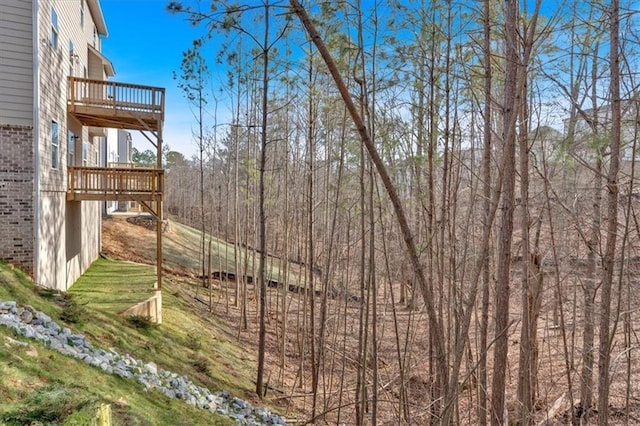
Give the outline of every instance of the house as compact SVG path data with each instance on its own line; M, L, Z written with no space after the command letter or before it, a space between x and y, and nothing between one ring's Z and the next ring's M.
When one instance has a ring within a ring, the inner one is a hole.
M585 109L572 120L568 118L564 120L564 132L566 137L573 132L573 144L570 150L574 155L588 161L593 161L596 155L595 147L599 146L603 148L606 156L609 145L612 121L612 112L610 103L596 108ZM640 111L638 107L640 99L637 95L621 101L621 159L624 166L635 158L636 162L640 160L640 146L638 146L638 139L640 124ZM634 146L636 151L634 156Z
M110 128L106 130L106 135L104 142L101 146L101 154L102 164L107 167L124 168L131 168L135 166L132 160L132 137L131 132L123 129ZM103 214L108 215L115 212L126 212L132 210L137 203L133 201L123 200L118 201L112 200L105 201Z
M108 35L99 0L0 0L0 259L20 267L32 276L40 286L66 291L99 255L101 246L101 215L104 202L137 201L161 219L164 174L159 163L157 168L141 170L108 166L100 155L101 145L105 143L106 127L143 131L161 153L165 89L108 81L114 74L114 66L101 52L102 41ZM161 221L158 219L158 289L161 283Z

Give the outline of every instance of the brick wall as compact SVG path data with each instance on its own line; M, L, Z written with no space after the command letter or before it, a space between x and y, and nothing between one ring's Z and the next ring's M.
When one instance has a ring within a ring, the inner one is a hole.
M0 125L0 180L0 259L18 266L33 276L34 258L34 179L33 127Z

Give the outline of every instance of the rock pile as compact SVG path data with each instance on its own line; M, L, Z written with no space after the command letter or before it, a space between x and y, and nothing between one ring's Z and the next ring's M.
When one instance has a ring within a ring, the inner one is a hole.
M195 384L186 377L158 368L156 364L136 359L128 354L122 355L112 349L105 350L93 347L82 334L73 334L69 328L61 327L47 315L29 306L19 307L14 301L0 301L0 324L10 328L19 335L40 341L44 345L61 353L81 360L88 364L101 369L106 373L137 380L147 389L157 389L169 398L181 399L194 406L232 418L240 425L286 425L285 419L260 407L254 407L248 402L236 397L231 397L227 391L220 391L213 393L208 389Z

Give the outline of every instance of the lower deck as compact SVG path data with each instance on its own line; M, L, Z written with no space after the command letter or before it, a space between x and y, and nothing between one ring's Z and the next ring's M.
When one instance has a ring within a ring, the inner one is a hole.
M160 169L146 168L76 167L68 167L68 179L67 200L74 201L88 200L153 202L162 200L164 185L164 171Z

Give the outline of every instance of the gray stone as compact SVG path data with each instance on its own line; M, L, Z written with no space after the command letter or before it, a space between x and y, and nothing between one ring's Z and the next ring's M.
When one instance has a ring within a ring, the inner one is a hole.
M0 311L5 311L9 312L13 309L15 309L17 305L15 301L1 301L0 304Z
M100 366L101 369L108 374L113 374L113 369L110 365L106 363L102 363Z
M54 322L49 322L46 327L48 330L56 335L60 334L61 328L58 324Z
M176 395L174 390L164 388L160 391L168 397L173 399L176 398Z
M0 324L13 329L16 330L19 328L20 322L17 320L15 316L4 315L0 315Z
M27 324L32 322L33 318L33 314L30 311L26 310L22 310L22 311L19 316L20 320Z
M69 345L76 346L80 346L84 345L85 341L85 336L77 334L70 334L72 335L65 336L67 341Z
M196 398L191 394L186 393L185 398L184 398L187 403L191 405L196 405Z
M63 344L62 348L64 351L64 353L75 357L78 353L76 349L73 347L67 344Z
M30 325L26 325L24 328L23 335L26 337L35 339L36 338L36 334L34 328Z
M154 375L157 375L157 367L155 363L151 362L150 362L144 365L144 371Z
M50 317L44 313L39 311L35 313L35 317L41 324L45 324L45 325L51 322L53 322L52 321L51 317Z

